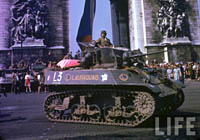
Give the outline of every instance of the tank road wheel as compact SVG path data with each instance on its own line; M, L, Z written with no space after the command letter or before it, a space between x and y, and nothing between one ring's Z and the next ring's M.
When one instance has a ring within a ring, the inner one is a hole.
M104 117L106 122L110 123L114 123L116 120L114 108L113 107L115 106L107 106L104 110Z
M101 110L99 106L94 104L90 105L88 105L89 109L87 111L87 115L88 115L90 120L93 121L99 122L98 121L100 120L101 116Z
M82 106L79 104L74 104L71 108L71 115L73 120L80 121L83 119L83 114L86 114L86 110L84 106Z
M137 121L138 113L136 109L135 110L134 106L131 105L131 106L124 107L124 111L123 116L125 120L125 121L127 124L131 124L136 121Z
M53 97L49 96L45 102L45 108L44 106L45 110L46 114L47 114L48 118L53 119L57 119L61 118L64 112L65 111L59 110L54 109L57 107L55 106L62 105L62 100L58 98L57 100L56 98L54 99Z
M133 102L136 110L137 110L138 114L138 116L136 117L138 120L139 121L143 121L147 119L148 118L153 115L155 108L155 101L153 97L151 96L152 95L146 92L137 92L137 96L136 94L135 99Z

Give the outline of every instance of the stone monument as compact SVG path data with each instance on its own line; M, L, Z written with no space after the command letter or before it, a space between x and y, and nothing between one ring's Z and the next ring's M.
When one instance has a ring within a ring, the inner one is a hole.
M44 0L11 0L7 1L0 1L0 12L2 16L1 20L0 29L1 34L0 35L0 54L3 50L7 50L9 52L6 52L9 56L11 60L11 63L16 63L23 59L30 63L34 63L35 60L39 58L46 62L50 60L55 61L60 60L69 49L69 15L68 0L58 0L54 1ZM5 58L2 54L0 57ZM1 63L9 63L4 61Z
M174 0L165 1L161 0L159 2L160 8L156 14L157 16L157 26L164 39L161 43L161 44L165 45L170 44L168 45L185 44L191 44L190 38L190 33L188 17L189 4L184 0L180 1Z
M200 60L200 14L199 16L200 7L198 7L198 0L159 0L140 0L138 1L134 0L111 0L111 11L115 18L112 20L112 24L114 32L113 39L114 43L122 43L119 45L124 45L128 44L129 48L133 50L136 49L140 49L143 53L150 52L166 50L165 54L159 54L153 55L148 57L149 61L150 62L155 59L159 62L181 62L196 61ZM120 40L126 40L127 43L123 43L114 40L119 40L119 35L120 36ZM125 5L120 4L123 1ZM124 15L119 11L123 11ZM120 35L123 33L122 37ZM121 9L123 6L123 10Z

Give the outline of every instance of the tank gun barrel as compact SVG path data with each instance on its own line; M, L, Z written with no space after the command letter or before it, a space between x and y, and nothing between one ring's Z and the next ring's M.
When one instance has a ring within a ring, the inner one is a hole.
M141 57L151 55L158 54L166 52L167 51L158 51L156 52L149 53L141 54L135 54L128 56L131 58Z
M160 51L149 53L142 54L142 51L141 53L139 49L139 52L135 52L137 51L136 49L134 53L134 51L125 52L123 55L123 65L125 66L129 66L129 67L134 65L134 63L140 64L137 66L144 66L145 62L145 61L143 57L145 56L157 54L163 53L166 51Z

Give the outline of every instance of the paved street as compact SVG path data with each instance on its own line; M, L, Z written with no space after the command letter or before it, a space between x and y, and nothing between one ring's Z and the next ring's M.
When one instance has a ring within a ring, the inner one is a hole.
M134 128L107 126L90 125L80 124L60 123L50 122L47 120L43 112L43 103L44 99L48 94L45 93L41 94L34 93L30 94L23 94L17 95L9 93L7 98L3 96L0 99L0 133L1 139L20 140L80 140L145 140L200 140L200 82L186 82L185 95L185 101L183 105L175 112L170 115L173 124L174 117L184 117L184 123L186 123L185 121L188 117L195 118L195 121L191 124L194 124L194 128L190 129L196 134L193 136L187 136L186 131L186 125L183 125L183 127L180 131L179 135L175 136L174 128L172 125L172 135L167 135L166 131L167 121L165 117L160 118L160 131L164 132L165 134L161 136L156 136L155 131L155 126L154 121L150 122L147 124Z

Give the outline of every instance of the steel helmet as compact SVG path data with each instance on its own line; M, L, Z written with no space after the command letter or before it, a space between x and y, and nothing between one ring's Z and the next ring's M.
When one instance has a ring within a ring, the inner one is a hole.
M101 34L103 34L107 35L107 33L104 29L103 31L102 29Z

